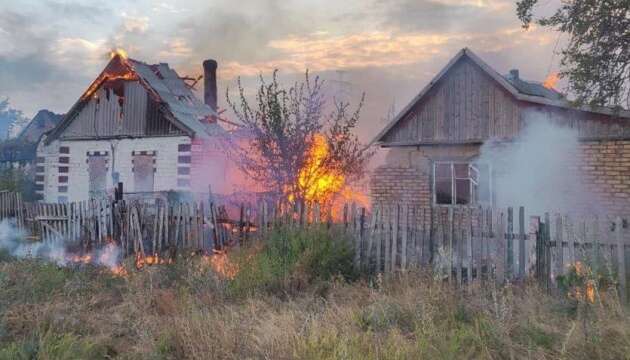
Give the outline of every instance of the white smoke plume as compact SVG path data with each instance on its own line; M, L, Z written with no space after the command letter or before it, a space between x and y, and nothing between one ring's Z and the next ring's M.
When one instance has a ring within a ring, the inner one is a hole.
M13 222L7 219L0 221L0 250L5 250L12 256L22 259L27 258L41 259L47 261L53 262L61 266L66 266L79 263L89 263L106 267L113 270L120 266L121 254L120 250L114 243L109 243L104 247L95 251L91 254L80 256L67 251L65 242L61 239L55 241L41 242L34 242L28 241L24 232L15 227Z
M548 212L571 213L585 210L585 203L593 209L596 203L583 184L577 166L580 160L580 149L577 130L552 124L547 117L532 112L527 120L525 129L519 138L510 143L488 142L482 146L479 162L491 164L494 174L492 186L495 198L495 204L500 207L514 206L512 207L524 206L529 214Z

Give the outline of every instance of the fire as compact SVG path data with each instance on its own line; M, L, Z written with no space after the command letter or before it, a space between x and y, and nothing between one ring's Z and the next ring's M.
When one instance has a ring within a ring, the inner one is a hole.
M366 195L347 183L345 176L341 171L326 163L330 150L327 140L322 134L315 134L312 144L307 155L305 163L303 167L299 172L296 187L304 198L303 200L308 203L317 203L325 206L322 209L323 215L329 211L332 218L338 220L341 218L342 210L345 203L352 202L356 203L361 207L369 208L369 199ZM296 194L290 192L287 199L293 203L296 199Z
M559 80L559 74L556 72L551 72L546 78L543 83L543 86L548 89L553 89L556 85Z
M120 56L122 59L126 60L128 58L128 54L127 53L124 49L120 48L116 48L116 49L111 50L109 55L111 60L113 58L116 56Z
M238 265L234 263L230 260L226 251L224 250L213 250L212 255L207 255L203 257L209 263L211 267L216 273L225 278L230 280L235 278L238 273L239 269Z
M174 260L162 258L157 254L146 256L142 256L139 252L136 256L135 265L138 270L142 269L146 264L146 266L166 264L172 264Z
M336 170L326 166L324 164L329 154L329 147L326 138L320 134L316 134L313 139L313 142L308 154L305 165L300 171L298 175L298 188L303 192L305 200L311 202L316 201L320 203L325 203L330 200L332 195L339 192L343 187L345 183L345 177ZM290 195L289 200L294 200Z
M580 261L577 261L573 264L569 264L569 267L573 267L577 276L585 279L583 286L577 286L569 291L569 296L575 299L589 302L590 304L595 303L596 291L596 284L594 280L587 278L591 272L589 267Z

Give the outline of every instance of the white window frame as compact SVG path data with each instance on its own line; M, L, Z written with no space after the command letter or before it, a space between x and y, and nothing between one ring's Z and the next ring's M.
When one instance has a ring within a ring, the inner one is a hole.
M490 164L483 164L488 166L489 194L489 200L485 201L479 201L477 198L477 193L478 181L480 172L477 167L477 162L473 160L468 161L462 160L440 160L432 162L432 202L434 206L455 206L464 207L469 206L488 205L492 204L494 195L493 193L492 168ZM446 164L450 165L451 177L451 204L441 204L437 203L436 178L436 169L438 165L443 165ZM467 204L457 204L456 180L469 180L470 188L470 195L471 201ZM468 165L468 178L455 177L455 165L459 165L462 164ZM471 170L476 173L476 180L471 175Z

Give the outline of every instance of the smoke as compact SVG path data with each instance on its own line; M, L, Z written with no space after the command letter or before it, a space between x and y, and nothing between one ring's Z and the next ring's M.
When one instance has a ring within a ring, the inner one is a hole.
M121 253L119 247L112 243L109 243L104 247L93 252L93 253L81 256L68 251L64 240L60 239L52 241L42 242L32 242L28 241L24 232L15 227L13 222L7 219L0 221L0 250L4 250L11 256L22 259L27 258L39 259L55 263L60 266L67 266L80 263L88 263L106 267L112 270L118 269L121 259Z
M526 126L521 136L512 143L488 142L481 147L480 162L491 164L494 174L492 187L495 195L495 202L498 207L524 206L528 213L558 212L566 213L584 210L586 206L594 207L596 203L583 184L577 166L580 160L580 147L576 130L551 123L549 119L538 113L529 113L526 120Z

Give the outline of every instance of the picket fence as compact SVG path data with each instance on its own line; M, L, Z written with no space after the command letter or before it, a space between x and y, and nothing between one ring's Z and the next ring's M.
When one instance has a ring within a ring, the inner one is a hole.
M327 229L354 248L354 263L360 270L376 273L391 273L419 267L430 267L447 281L460 285L471 284L476 281L521 281L531 277L548 289L556 288L558 276L566 274L577 261L585 264L596 274L606 273L616 279L622 298L627 298L626 279L630 233L627 220L608 216L582 216L562 214L541 214L537 216L526 216L525 208L422 207L403 204L375 205L371 210L348 203L333 219L332 212L317 205L283 204L261 201L254 205L240 204L231 206L231 211L209 199L205 201L171 203L159 200L154 202L97 200L60 204L24 203L18 193L0 192L0 219L12 218L20 228L44 241L62 240L81 251L90 251L111 242L120 246L124 254L172 256L178 251L213 251L231 245L246 243L278 227L313 228Z

